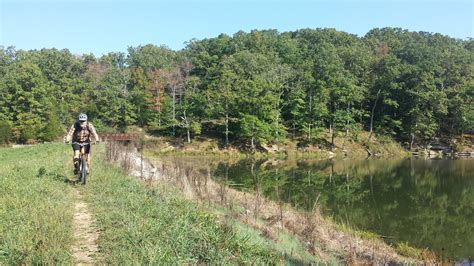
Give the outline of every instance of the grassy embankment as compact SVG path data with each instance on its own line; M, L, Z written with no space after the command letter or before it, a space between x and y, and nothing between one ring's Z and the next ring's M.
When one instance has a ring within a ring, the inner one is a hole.
M92 174L86 186L72 186L65 175L70 173L70 148L64 145L42 145L17 149L0 149L0 171L2 180L0 187L0 264L69 264L73 262L70 249L74 240L72 235L73 203L74 189L78 189L87 203L100 231L98 243L101 257L109 264L160 263L198 263L203 262L226 263L278 263L281 259L277 251L269 246L249 239L250 235L229 224L224 223L198 205L183 198L176 189L159 186L149 187L144 183L127 175L103 160L104 154L104 146L95 147L96 155Z
M231 217L239 223L252 227L260 231L255 239L262 236L281 244L277 249L283 253L290 254L298 253L297 257L305 261L312 261L317 260L308 253L320 254L324 261L351 261L355 259L370 262L364 255L371 254L373 260L377 262L390 261L398 261L398 263L413 263L417 260L422 261L436 261L436 256L428 250L414 248L402 243L393 249L388 247L380 236L370 232L353 229L348 224L340 224L327 217L321 217L319 212L310 212L298 211L288 206L284 205L285 221L275 223L275 219L281 212L275 204L247 193L236 191L231 188L224 188L222 184L218 184L209 178L209 169L214 163L219 161L219 157L191 157L184 160L177 159L173 156L167 157L152 157L161 153L148 150L147 154L157 167L165 171L165 179L182 188L185 193L196 200L214 206L218 211L218 216ZM295 160L274 161L281 162L284 167L291 167ZM285 243L284 237L285 231L288 236L292 236L292 244ZM334 242L332 237L323 237L328 232L343 241ZM359 251L347 250L348 243ZM336 166L326 170L337 171L341 170ZM311 237L308 232L319 232ZM308 246L307 243L314 243L316 247ZM258 209L262 209L257 214L252 211ZM396 255L397 253L408 258L404 258ZM168 155L177 155L170 151ZM333 246L329 250L325 247ZM376 250L377 256L373 255ZM344 164L344 169L348 166ZM195 143L199 145L203 143Z
M207 262L230 263L271 263L280 260L275 252L263 246L250 243L245 235L237 234L233 228L220 222L216 217L207 212L196 204L182 198L177 190L160 186L150 187L134 178L126 176L122 171L112 166L100 156L95 163L94 173L89 184L81 189L96 216L101 233L99 240L99 246L102 250L109 264L123 263L127 264L134 263L146 264L151 263L190 263ZM103 155L102 149L99 155Z

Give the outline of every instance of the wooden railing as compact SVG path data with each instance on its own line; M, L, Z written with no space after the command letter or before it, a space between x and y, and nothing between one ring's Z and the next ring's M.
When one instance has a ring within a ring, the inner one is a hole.
M98 135L102 141L131 141L139 139L139 134L133 134L117 133L103 133Z

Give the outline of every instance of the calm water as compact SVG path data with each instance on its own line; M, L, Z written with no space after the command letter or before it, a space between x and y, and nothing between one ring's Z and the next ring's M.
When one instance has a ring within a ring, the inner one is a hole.
M214 178L238 189L251 191L257 188L268 198L289 203L299 209L311 210L316 204L336 220L357 228L375 232L391 242L405 242L422 248L426 247L452 258L474 258L474 159L443 160L404 159L402 160L372 160L354 161L350 160L328 161L256 161L245 160L236 162L213 162L210 167ZM206 168L209 164L209 160L205 160Z

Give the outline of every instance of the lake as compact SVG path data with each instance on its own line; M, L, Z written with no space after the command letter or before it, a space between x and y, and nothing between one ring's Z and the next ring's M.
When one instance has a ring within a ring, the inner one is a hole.
M383 159L363 160L325 160L321 161L301 160L253 160L227 161L215 158L179 158L179 160L192 162L197 168L210 169L211 176L219 182L239 190L252 191L257 190L269 199L290 204L297 209L310 210L317 207L334 220L354 228L374 232L383 237L387 242L398 243L406 243L421 248L428 248L446 257L456 259L474 257L474 159L419 159L415 158L382 160Z

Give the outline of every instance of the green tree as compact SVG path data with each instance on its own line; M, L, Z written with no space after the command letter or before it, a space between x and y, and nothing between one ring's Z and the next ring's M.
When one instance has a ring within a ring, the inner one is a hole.
M99 113L99 119L110 126L125 129L127 125L132 125L136 120L136 115L130 102L128 99L129 95L128 91L126 87L127 79L123 72L116 68L113 68L108 70L98 87L97 91L93 92L92 100L96 102Z
M65 132L64 128L60 122L58 117L55 112L49 112L47 116L47 120L48 122L42 131L40 137L43 141L52 141L57 140L58 137L63 135Z
M191 143L191 132L195 135L201 135L201 117L203 117L204 108L206 100L205 101L204 95L198 92L194 81L190 81L187 85L186 91L182 97L181 102L178 108L177 112L180 119L179 125L186 130L187 143Z
M257 143L261 144L265 144L271 135L271 128L270 124L266 123L263 121L259 120L256 116L247 114L241 114L239 122L239 135L244 139L250 140L251 150L255 150Z
M11 65L6 74L4 86L4 100L7 104L6 113L8 120L12 121L14 127L20 133L15 136L18 141L25 142L30 139L37 139L39 131L46 122L46 103L51 102L49 86L47 86L48 82L41 72L38 66L30 62L22 61L18 61Z
M11 126L9 122L4 120L0 120L0 144L7 144L11 141L12 137L12 131Z
M165 46L157 46L150 44L144 46L130 47L128 49L128 55L126 61L129 67L134 68L141 67L145 70L168 69L172 68L177 65L178 59L178 54L174 51Z

